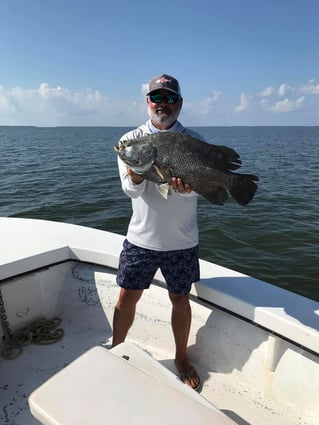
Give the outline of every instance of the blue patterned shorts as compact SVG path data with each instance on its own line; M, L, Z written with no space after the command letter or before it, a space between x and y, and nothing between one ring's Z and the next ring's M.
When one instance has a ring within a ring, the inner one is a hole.
M117 282L120 287L130 290L148 289L158 268L160 269L166 281L168 290L173 293L180 295L184 295L189 293L193 282L199 281L199 271L198 246L188 249L168 251L157 251L145 249L134 245L125 240L123 244L123 249L120 255L117 277Z

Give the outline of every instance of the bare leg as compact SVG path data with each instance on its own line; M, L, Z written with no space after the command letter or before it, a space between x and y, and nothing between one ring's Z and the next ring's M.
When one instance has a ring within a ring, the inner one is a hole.
M193 388L195 388L199 385L200 381L199 377L189 361L187 353L187 346L191 323L191 309L189 301L189 295L178 295L168 292L172 303L172 326L176 348L175 363L179 372L183 378L183 382L189 385Z
M128 290L121 288L118 301L115 308L114 312L113 321L113 339L112 346L115 346L125 341L128 332L134 320L135 315L136 305L142 295L143 290Z

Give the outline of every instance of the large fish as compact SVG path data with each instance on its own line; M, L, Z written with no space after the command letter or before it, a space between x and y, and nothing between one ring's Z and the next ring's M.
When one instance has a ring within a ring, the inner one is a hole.
M240 156L232 149L227 147L210 144L186 134L170 132L160 132L136 139L120 141L114 148L121 159L136 173L144 178L160 185L169 183L172 177L180 177L184 184L189 184L193 190L214 204L223 205L228 198L228 191L240 205L247 205L256 193L258 177L250 174L239 174L232 172L241 166Z

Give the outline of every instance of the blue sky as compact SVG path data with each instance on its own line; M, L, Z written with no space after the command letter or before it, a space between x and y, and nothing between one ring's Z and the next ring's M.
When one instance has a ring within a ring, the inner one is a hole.
M0 0L0 125L27 125L46 126L65 125L134 126L143 123L147 117L145 105L145 87L150 78L163 72L176 76L181 83L184 105L180 118L183 124L191 126L202 125L319 125L319 2L315 0L173 0L166 2L119 0Z

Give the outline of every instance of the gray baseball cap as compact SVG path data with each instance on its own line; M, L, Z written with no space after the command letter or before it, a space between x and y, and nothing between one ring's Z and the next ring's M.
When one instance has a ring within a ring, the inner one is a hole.
M149 90L147 94L148 95L153 92L157 90L164 89L172 92L180 96L181 96L181 92L179 84L177 79L173 77L166 74L162 74L160 75L155 77L150 80L149 85Z

